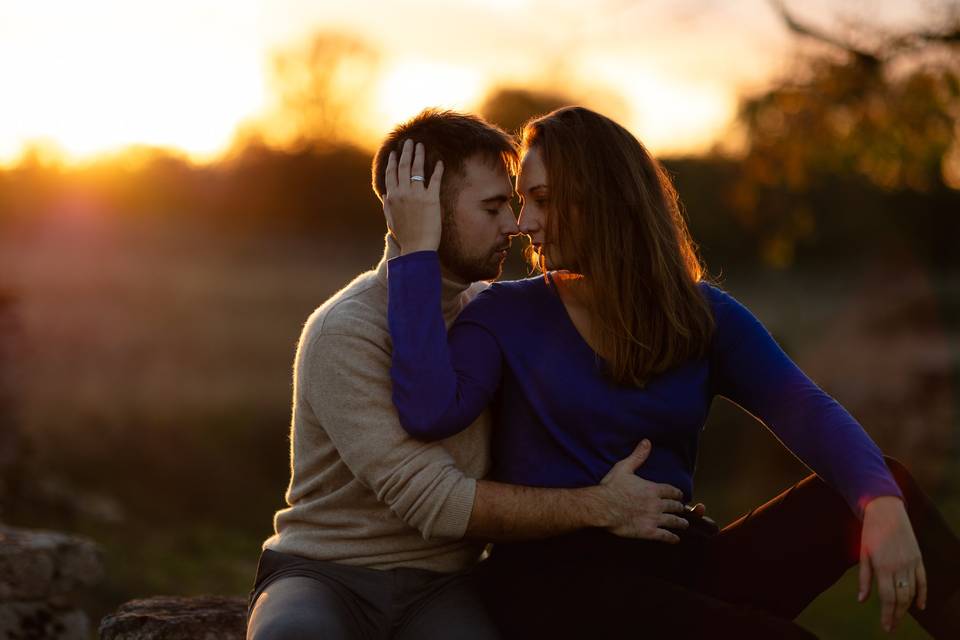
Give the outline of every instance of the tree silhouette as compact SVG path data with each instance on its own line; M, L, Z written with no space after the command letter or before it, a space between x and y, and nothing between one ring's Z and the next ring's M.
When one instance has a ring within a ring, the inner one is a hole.
M558 94L541 92L518 88L508 87L504 87L493 90L488 96L480 108L481 115L489 121L498 125L508 132L517 133L525 122L533 117L548 113L554 109L574 103L571 98Z
M742 169L732 189L732 203L741 225L759 235L766 261L783 266L791 262L795 245L813 234L818 225L817 212L800 196L838 179L866 183L890 192L915 192L934 196L946 190L960 188L958 133L960 119L960 61L953 50L960 41L960 18L936 28L896 34L871 33L861 24L852 35L835 35L799 21L780 1L771 2L790 31L827 47L798 61L788 76L767 90L742 101L738 120L746 135L747 146Z
M318 32L305 43L276 53L272 59L271 80L278 102L276 112L271 120L271 126L280 129L280 137L295 144L339 145L353 142L358 136L357 106L370 102L373 85L379 71L380 53L358 37L343 32Z

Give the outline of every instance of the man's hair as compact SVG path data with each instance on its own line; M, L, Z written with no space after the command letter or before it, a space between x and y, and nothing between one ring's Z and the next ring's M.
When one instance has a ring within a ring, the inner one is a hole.
M590 312L611 377L620 384L643 387L650 378L705 353L715 326L710 307L697 284L708 278L682 214L678 196L666 170L628 130L606 117L582 107L566 107L526 123L522 133L523 150L536 149L541 156L548 178L548 206L545 227L546 243L559 247L565 267L588 278L591 291Z
M424 167L425 178L429 181L438 160L443 160L444 170L440 195L442 209L447 216L452 212L466 160L476 155L494 165L501 162L510 175L515 174L519 165L519 157L516 143L512 137L501 129L477 116L453 111L428 108L409 120L395 127L385 139L375 155L372 166L372 188L382 200L386 195L385 172L390 152L395 150L398 160L405 140L424 144L426 152Z

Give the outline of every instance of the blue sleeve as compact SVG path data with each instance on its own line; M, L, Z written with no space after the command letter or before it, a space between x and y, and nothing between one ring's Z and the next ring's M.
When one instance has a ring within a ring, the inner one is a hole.
M467 428L492 400L500 381L502 356L498 342L483 324L473 321L457 321L447 334L441 307L441 277L438 255L433 251L420 251L388 260L388 322L393 344L391 375L393 386L392 396L402 426L412 437L428 441L447 438Z
M783 351L766 329L749 310L725 292L711 288L707 295L713 298L713 308L717 326L712 347L711 362L714 391L734 402L763 422L793 454L842 495L855 514L862 519L864 506L873 498L885 495L903 497L877 446L854 418L836 401L809 379Z

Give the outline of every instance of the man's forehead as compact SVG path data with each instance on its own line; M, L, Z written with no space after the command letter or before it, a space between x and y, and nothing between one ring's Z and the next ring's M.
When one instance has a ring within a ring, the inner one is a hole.
M506 166L499 158L492 158L480 155L473 155L465 161L462 182L462 189L471 189L488 191L505 190L508 195L513 191L513 185Z

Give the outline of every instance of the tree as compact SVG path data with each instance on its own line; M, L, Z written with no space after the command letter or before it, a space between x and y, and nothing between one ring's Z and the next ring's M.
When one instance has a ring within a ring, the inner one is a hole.
M746 135L747 145L742 171L732 190L732 202L741 225L758 233L766 261L784 266L792 260L794 246L815 231L818 221L815 212L798 196L837 180L860 181L889 192L912 192L935 197L945 190L960 188L958 131L960 127L960 61L953 50L960 42L960 16L940 28L885 35L860 26L847 36L832 34L799 21L780 0L771 0L788 29L799 36L825 45L824 50L799 60L789 75L761 94L744 99L737 118Z
M312 36L307 42L279 52L272 59L271 80L278 102L276 110L267 123L273 134L288 143L327 146L350 144L359 137L358 106L369 103L373 86L379 72L380 56L378 51L356 36L338 32L321 32Z

